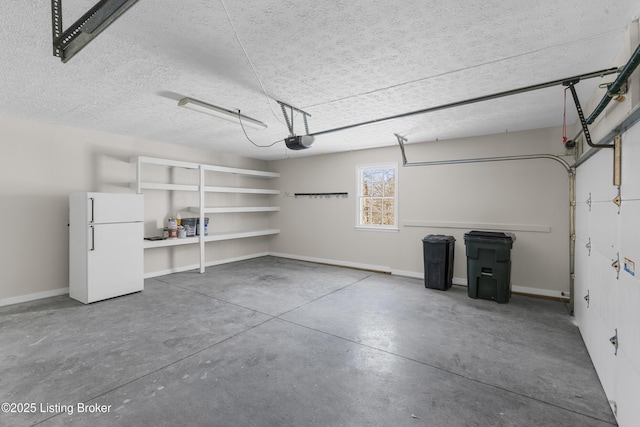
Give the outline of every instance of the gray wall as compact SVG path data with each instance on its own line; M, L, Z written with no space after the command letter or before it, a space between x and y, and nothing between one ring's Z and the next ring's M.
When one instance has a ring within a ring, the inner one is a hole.
M569 291L569 181L567 172L559 163L549 160L533 160L421 167L399 167L399 232L364 231L355 229L356 189L356 165L394 161L402 165L398 146L385 148L275 161L269 166L282 174L276 185L282 192L279 202L282 211L274 215L272 225L283 230L271 240L270 252L285 256L375 269L416 277L422 277L422 237L429 234L452 234L456 239L454 279L458 283L466 283L466 257L463 235L472 229L496 229L514 232L517 237L512 254L512 280L514 290L550 296L561 296L562 291ZM564 154L560 128L553 128L453 140L406 145L409 162L539 153ZM293 198L295 192L349 192L349 198Z
M68 194L73 191L130 192L129 184L135 180L135 165L128 162L129 157L141 155L251 169L266 169L266 162L200 150L74 128L5 117L0 117L0 139L3 143L0 158L0 222L3 226L3 236L0 245L0 305L9 304L68 292ZM145 198L145 233L150 236L158 234L166 218L191 205L198 205L195 194L161 191L146 193ZM152 249L145 251L145 274L150 275L196 266L199 260L196 244L189 247ZM268 238L255 238L229 242L208 244L207 262L240 258L268 251ZM234 177L224 176L218 185L251 185L246 183L236 183ZM238 228L257 228L251 223L235 224ZM167 174L165 170L151 173L156 178ZM174 176L179 180L189 177Z

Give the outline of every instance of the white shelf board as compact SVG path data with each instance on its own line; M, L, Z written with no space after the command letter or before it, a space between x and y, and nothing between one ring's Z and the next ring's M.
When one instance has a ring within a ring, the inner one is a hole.
M179 191L184 191L195 192L199 191L198 185L178 184L161 183L145 182L140 182L140 188L144 190L156 190ZM136 183L131 183L130 186L135 189L136 187Z
M219 172L226 173L246 175L251 176L263 178L276 178L280 177L280 173L273 172L254 170L235 168L203 164L202 167L205 171Z
M224 187L208 186L204 186L204 192L232 193L253 194L260 194L279 195L281 190L263 189L252 188L230 187Z
M280 209L279 207L269 206L261 206L259 207L205 207L203 210L204 213L232 213L255 212L268 212L279 211ZM189 207L189 211L195 213L200 213L200 208L196 207Z
M277 229L264 229L260 230L240 231L235 232L231 232L211 233L207 236L205 236L205 242L219 241L246 238L263 236L279 234L281 230Z
M188 238L177 239L173 239L157 240L153 241L145 240L144 243L144 248L151 248L164 247L184 245L191 244L196 244L200 241L198 237L186 237Z
M137 156L135 157L130 157L129 162L132 163L136 163L139 161L145 164L151 164L167 166L175 167L179 167L191 169L198 169L199 164L190 162L186 162L173 160L159 158L142 156Z
M206 171L218 172L245 175L264 178L276 178L280 177L280 173L255 170L227 167L221 166L178 161L152 157L138 156L129 158L129 163L135 163L139 162L145 164L151 164L192 169L197 169L201 167Z
M239 231L212 233L204 237L204 241L208 242L230 240L255 237L273 235L281 233L279 229L258 229L260 230ZM152 248L167 247L192 244L199 244L199 236L191 237L179 239L169 239L153 241L144 240L144 249Z
M233 187L205 186L204 189L205 192L230 193L247 194L256 194L279 195L281 190L251 188ZM199 185L180 184L145 182L140 182L140 189L145 190L185 191L194 192L199 191ZM130 188L134 189L138 188L135 182L130 184Z

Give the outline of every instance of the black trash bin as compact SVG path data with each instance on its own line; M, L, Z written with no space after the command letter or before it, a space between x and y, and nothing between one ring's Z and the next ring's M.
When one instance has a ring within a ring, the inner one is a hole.
M475 299L479 298L491 300L501 303L508 303L511 295L511 263L510 252L516 235L510 233L479 231L474 231L464 234L467 260L468 296Z
M442 290L447 290L452 286L455 238L451 236L439 235L428 235L422 239L423 243L424 274L425 280L425 287Z

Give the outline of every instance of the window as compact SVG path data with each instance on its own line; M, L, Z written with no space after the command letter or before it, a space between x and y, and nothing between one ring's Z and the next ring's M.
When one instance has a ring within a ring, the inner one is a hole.
M357 166L357 186L358 190L357 207L357 217L356 228L387 230L397 230L397 164L393 163L386 164L361 166Z

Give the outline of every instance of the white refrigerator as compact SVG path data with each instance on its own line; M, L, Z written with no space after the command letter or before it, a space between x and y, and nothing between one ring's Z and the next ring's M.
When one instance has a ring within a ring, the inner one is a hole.
M144 280L143 227L144 207L143 194L128 194L85 192L70 193L69 206L70 258L70 282L69 293L70 297L86 304L143 290Z

